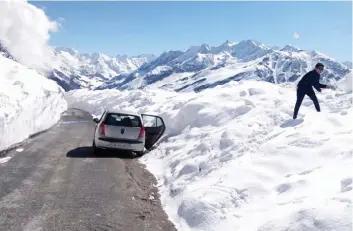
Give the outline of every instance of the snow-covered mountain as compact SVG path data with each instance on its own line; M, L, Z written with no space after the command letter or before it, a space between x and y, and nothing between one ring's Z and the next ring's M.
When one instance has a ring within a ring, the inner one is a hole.
M49 77L54 80L67 91L80 88L97 89L118 89L159 88L180 91L200 91L230 82L245 79L260 80L273 83L294 82L313 67L318 62L324 63L326 68L322 76L324 82L335 82L351 71L350 63L341 63L325 55L315 51L308 51L289 45L283 47L267 46L257 41L251 40L245 40L237 43L227 41L218 46L212 46L205 44L198 46L192 46L185 51L167 51L156 57L152 55L142 55L133 57L123 56L110 57L101 53L85 54L69 48L55 48L55 63ZM0 44L0 51L4 57L12 58L10 54Z
M232 43L228 41L218 46L213 47L206 44L199 46L192 46L186 51L169 51L164 53L150 62L147 62L139 68L131 73L119 75L109 80L96 89L133 89L149 87L155 87L180 91L199 91L232 81L237 81L243 79L250 79L261 80L274 83L291 82L295 81L312 68L318 62L324 63L326 67L325 71L322 75L324 82L329 82L333 79L337 80L346 74L350 71L348 67L321 53L314 51L307 51L288 45L281 48L275 47L269 47L257 41L251 40L247 40L236 43Z
M342 63L344 64L344 65L351 69L352 69L352 65L353 67L352 62L348 61L346 61Z
M83 88L93 88L98 86L118 75L130 73L137 69L144 64L154 59L154 55L142 55L134 57L122 56L110 57L101 53L85 54L69 48L56 48L55 51L56 60L50 78L53 79L66 90L69 90Z
M14 61L16 61L16 60L8 51L2 44L0 40L0 56L2 56L6 58L10 59Z

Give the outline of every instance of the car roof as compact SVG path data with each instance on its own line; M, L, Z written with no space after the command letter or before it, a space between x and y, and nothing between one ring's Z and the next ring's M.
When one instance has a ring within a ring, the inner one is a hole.
M110 110L106 110L106 113L112 113L123 114L135 116L140 116L138 113L130 111L120 110L114 110L108 109Z

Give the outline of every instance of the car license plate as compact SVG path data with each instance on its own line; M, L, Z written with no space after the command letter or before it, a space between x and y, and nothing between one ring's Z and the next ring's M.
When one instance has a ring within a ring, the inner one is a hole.
M119 148L127 148L127 149L131 147L129 144L122 144L118 143L120 144L114 144L114 147Z

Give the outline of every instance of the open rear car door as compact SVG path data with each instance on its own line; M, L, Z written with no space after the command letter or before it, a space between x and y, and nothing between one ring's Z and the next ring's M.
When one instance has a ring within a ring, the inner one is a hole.
M158 116L152 115L142 114L143 123L145 128L145 149L150 150L153 146L161 137L164 133L166 129L165 124L162 118Z

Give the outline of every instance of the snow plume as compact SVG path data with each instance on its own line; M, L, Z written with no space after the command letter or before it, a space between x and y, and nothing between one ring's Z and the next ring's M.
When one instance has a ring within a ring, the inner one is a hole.
M48 44L48 41L50 36L50 32L55 32L59 26L55 21L51 21L46 15L44 11L25 1L12 0L6 0L4 1L0 1L0 41L10 54L16 58L21 63L29 67L42 71L49 67L53 58L53 51Z

